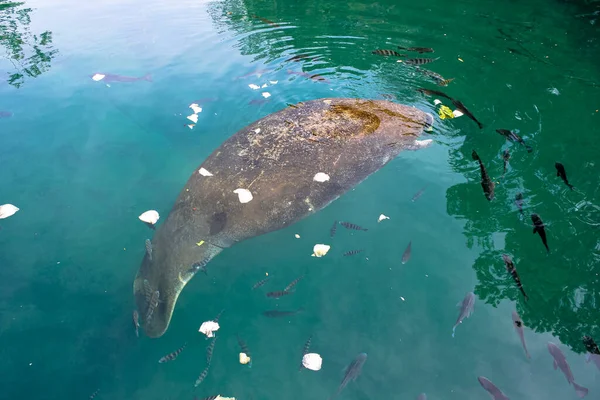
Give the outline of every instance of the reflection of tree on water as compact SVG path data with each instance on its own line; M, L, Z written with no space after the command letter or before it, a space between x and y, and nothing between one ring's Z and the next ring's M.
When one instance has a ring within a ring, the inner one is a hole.
M0 0L0 44L4 49L4 57L13 65L13 71L8 72L7 79L8 83L18 88L24 83L26 78L34 78L49 70L52 58L59 52L52 45L52 34L49 30L37 35L32 33L29 27L31 20L30 14L34 10L24 7L24 2L14 2L7 0Z
M557 196L547 188L552 186L551 176L540 188L539 182L529 182L527 177L513 176L512 180L521 182L501 181L497 188L497 198L490 202L486 200L480 184L480 175L475 163L469 160L470 146L464 146L451 155L453 168L469 177L469 183L461 183L449 188L446 195L448 213L462 220L465 224L464 231L468 247L477 246L480 253L473 266L478 280L475 290L476 297L496 307L502 300L516 301L516 307L527 327L539 333L550 332L576 351L585 351L581 339L588 334L600 342L600 284L598 263L600 244L597 240L597 228L580 219L576 207L559 209L557 213L552 213ZM532 212L540 212L546 227L551 253L547 255L540 237L532 234L533 226L530 216ZM531 300L526 302L502 261L502 253L510 254L514 261L523 286ZM486 164L490 175L498 177L502 174L499 163L493 164L489 154L483 158L489 160ZM523 192L525 201L523 206L524 215L520 214L514 202L517 192ZM539 187L532 194L521 187ZM592 202L598 204L597 195L593 195ZM508 314L505 323L511 323Z

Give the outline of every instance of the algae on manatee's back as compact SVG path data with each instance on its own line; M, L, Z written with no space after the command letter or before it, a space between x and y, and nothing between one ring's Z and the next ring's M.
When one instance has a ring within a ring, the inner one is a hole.
M134 282L134 293L141 315L145 315L148 307L143 283L146 279L152 290L160 292L161 299L149 321L144 321L143 329L149 337L160 337L167 329L179 294L188 281L214 257L224 249L240 241L285 227L321 209L389 162L402 150L422 148L422 143L416 140L424 130L433 124L433 116L415 108L386 101L339 98L315 100L298 104L267 116L238 131L213 152L194 172L185 185L166 220L159 225L152 241L152 259L145 255ZM327 174L328 180L313 180L318 173ZM202 171L210 171L211 175L198 173ZM251 193L243 198L238 193Z

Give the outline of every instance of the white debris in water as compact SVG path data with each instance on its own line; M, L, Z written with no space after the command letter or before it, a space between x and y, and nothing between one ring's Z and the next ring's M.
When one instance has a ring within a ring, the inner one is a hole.
M442 103L439 99L435 99L434 101L434 105L437 105Z
M433 143L433 139L426 139L422 140L415 140L415 145L421 148L425 148L427 147Z
M250 84L248 85L251 89L256 90L260 89L260 86L254 84Z
M193 103L188 107L192 109L195 114L202 112L202 108L196 103Z
M271 94L267 92L263 92L262 95L264 98L267 98L271 96Z
M92 76L92 80L96 81L100 81L105 78L105 75L104 74L100 74L98 73Z
M200 175L205 176L213 176L213 174L209 172L209 171L204 168L200 168L199 173Z
M197 114L193 114L188 116L187 115L187 119L191 120L192 122L197 123L198 121L198 116Z
M251 360L251 358L247 356L248 355L242 352L240 353L239 354L239 360L240 364L244 364L242 365L248 364Z
M191 124L187 125L187 126L190 130L194 128L195 126L195 124Z
M239 200L242 203L246 203L250 202L253 198L252 194L249 190L240 188L237 189L232 192L238 194Z
M327 254L327 253L331 247L331 246L323 244L316 244L313 249L313 252L312 256L315 257L321 257Z
M266 83L262 85L261 88L265 88L268 87L268 83L267 85Z
M300 235L299 234L295 234L295 238L299 239L300 237Z
M322 172L319 172L314 176L313 181L320 182L324 182L329 181L330 177L326 174Z
M259 128L255 129L254 132L258 134L259 132L260 134L261 129Z
M218 396L214 399L217 400L236 400L235 397L224 397L220 395L216 395Z
M139 219L145 223L154 224L159 220L159 214L156 210L150 210L143 213L139 216Z
M405 301L405 298L401 296L400 295L400 299L403 301Z
M378 219L378 223L382 221L383 220L389 219L391 218L383 214L381 214Z
M20 210L19 209L19 208L11 204L5 204L0 206L0 219L4 219L9 217L13 215Z
M220 327L218 323L214 321L205 321L207 322L203 322L198 331L204 334L208 337L214 337L214 333L212 332L218 331Z
M309 370L318 371L321 369L322 363L322 358L319 354L315 353L308 353L303 356L302 361L302 365Z
M268 81L273 85L274 85L278 83L278 81Z
M560 93L558 89L556 88L548 88L547 90L548 92L557 96L561 94Z
M453 113L454 117L457 118L464 115L461 111L457 110L454 110Z

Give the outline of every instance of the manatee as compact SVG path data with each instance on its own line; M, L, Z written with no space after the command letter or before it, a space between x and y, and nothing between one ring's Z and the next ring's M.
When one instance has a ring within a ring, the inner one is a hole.
M152 260L146 252L134 282L134 296L141 315L147 315L149 293L160 292L159 301L149 320L144 322L143 328L148 337L161 337L168 328L178 296L190 279L221 251L243 240L284 228L320 210L391 161L404 149L415 150L429 144L431 140L417 140L424 130L431 130L433 116L413 107L380 100L329 98L299 103L269 115L242 129L228 139L207 158L198 168L211 174L195 171L186 183L166 220L158 226L152 241ZM251 191L252 200L243 204L237 194L237 188ZM317 173L328 174L329 180L313 180Z

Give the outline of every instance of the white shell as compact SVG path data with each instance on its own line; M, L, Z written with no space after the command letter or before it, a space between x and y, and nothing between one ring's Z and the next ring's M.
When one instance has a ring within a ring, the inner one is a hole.
M246 354L242 352L240 353L239 354L239 360L240 364L248 364L251 360L251 358L246 355Z
M268 81L273 85L274 85L278 83L278 81Z
M303 356L302 361L302 365L309 370L318 371L321 369L322 363L322 358L319 354L315 353L308 353Z
M105 75L103 74L96 73L98 74L93 75L92 80L97 81L99 81L105 78Z
M193 103L188 107L192 109L195 114L202 112L202 108L197 104L195 103Z
M232 192L238 194L239 200L242 203L246 203L250 202L253 198L252 194L249 190L240 188L237 189Z
M295 234L295 238L299 239L300 237L300 235L299 234Z
M18 211L19 211L19 208L11 204L5 204L0 206L0 219L2 219L7 218L13 215Z
M265 88L268 87L268 83L267 85L266 83L262 85L261 88Z
M209 171L204 168L200 168L199 173L200 175L205 176L213 176L213 174L209 172Z
M313 180L317 182L324 182L329 181L330 177L326 174L322 172L318 172L314 177Z
M251 89L255 90L260 89L260 86L254 84L250 84L248 85Z
M218 323L213 321L205 321L207 322L203 322L198 331L204 334L208 337L214 337L214 333L212 332L218 331L220 327Z
M461 111L457 110L454 110L453 113L454 117L457 118L464 115Z
M147 223L154 224L159 220L159 214L157 211L153 210L149 210L140 215L139 218L142 221Z
M197 123L198 121L198 116L197 114L193 114L189 116L187 116L187 119L191 120L192 122Z
M267 98L271 96L271 94L267 92L263 92L262 95L264 98Z
M390 219L389 217L383 214L381 214L378 219L378 222L382 222L381 221L386 219Z
M313 249L313 253L312 256L319 257L321 257L327 254L327 253L331 247L331 246L323 244L316 244Z

